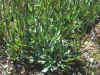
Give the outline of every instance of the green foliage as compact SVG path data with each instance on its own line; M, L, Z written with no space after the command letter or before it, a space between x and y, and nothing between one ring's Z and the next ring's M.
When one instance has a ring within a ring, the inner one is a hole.
M86 32L86 28L87 28L89 24L94 23L96 16L96 14L100 11L96 9L98 7L99 10L98 1L94 0L39 0L39 2L35 2L32 0L6 0L8 1L2 0L4 1L0 1L1 5L0 6L0 20L1 18L0 27L3 30L1 30L6 36L7 47L8 53L13 60L30 59L28 60L32 63L35 62L39 63L44 64L44 69L41 71L45 72L49 70L53 70L52 71L56 70L60 68L66 68L67 65L68 67L68 63L76 59L79 59L80 53L80 41L81 37L79 34L79 33L83 34Z

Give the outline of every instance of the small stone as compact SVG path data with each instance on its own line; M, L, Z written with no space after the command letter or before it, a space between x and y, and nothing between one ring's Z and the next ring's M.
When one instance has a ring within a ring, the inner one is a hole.
M8 75L11 75L12 73L13 72L8 72Z
M94 58L89 58L88 62L89 61L91 63L95 62L94 61Z
M5 63L4 68L7 68L8 66L8 64L6 64Z
M25 73L25 69L26 68L22 67L21 72L21 74L24 74Z
M88 41L87 41L83 44L86 45L88 44Z

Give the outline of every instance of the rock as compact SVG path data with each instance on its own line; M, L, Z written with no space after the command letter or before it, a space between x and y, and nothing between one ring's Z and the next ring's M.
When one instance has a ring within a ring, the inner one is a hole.
M96 25L95 29L96 33L96 37L99 38L100 38L100 24Z
M91 63L94 63L94 58L90 58L87 60Z

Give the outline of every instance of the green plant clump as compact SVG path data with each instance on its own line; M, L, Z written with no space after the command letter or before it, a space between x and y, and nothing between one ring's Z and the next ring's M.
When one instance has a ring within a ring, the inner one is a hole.
M86 33L88 25L91 24L95 23L95 21L97 14L100 10L97 10L97 8L100 9L99 6L98 0L38 0L40 1L32 0L0 0L0 35L3 34L4 34L7 44L7 49L8 53L12 60L18 60L27 59L31 62L33 63L35 62L43 64L44 66L43 72L50 70L52 71L63 68L66 70L68 63L80 57L80 46L81 36L79 35L83 35Z

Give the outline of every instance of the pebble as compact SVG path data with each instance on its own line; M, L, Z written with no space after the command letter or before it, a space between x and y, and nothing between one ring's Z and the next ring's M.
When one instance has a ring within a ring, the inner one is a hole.
M94 61L94 58L90 58L87 60L91 63L95 62Z

